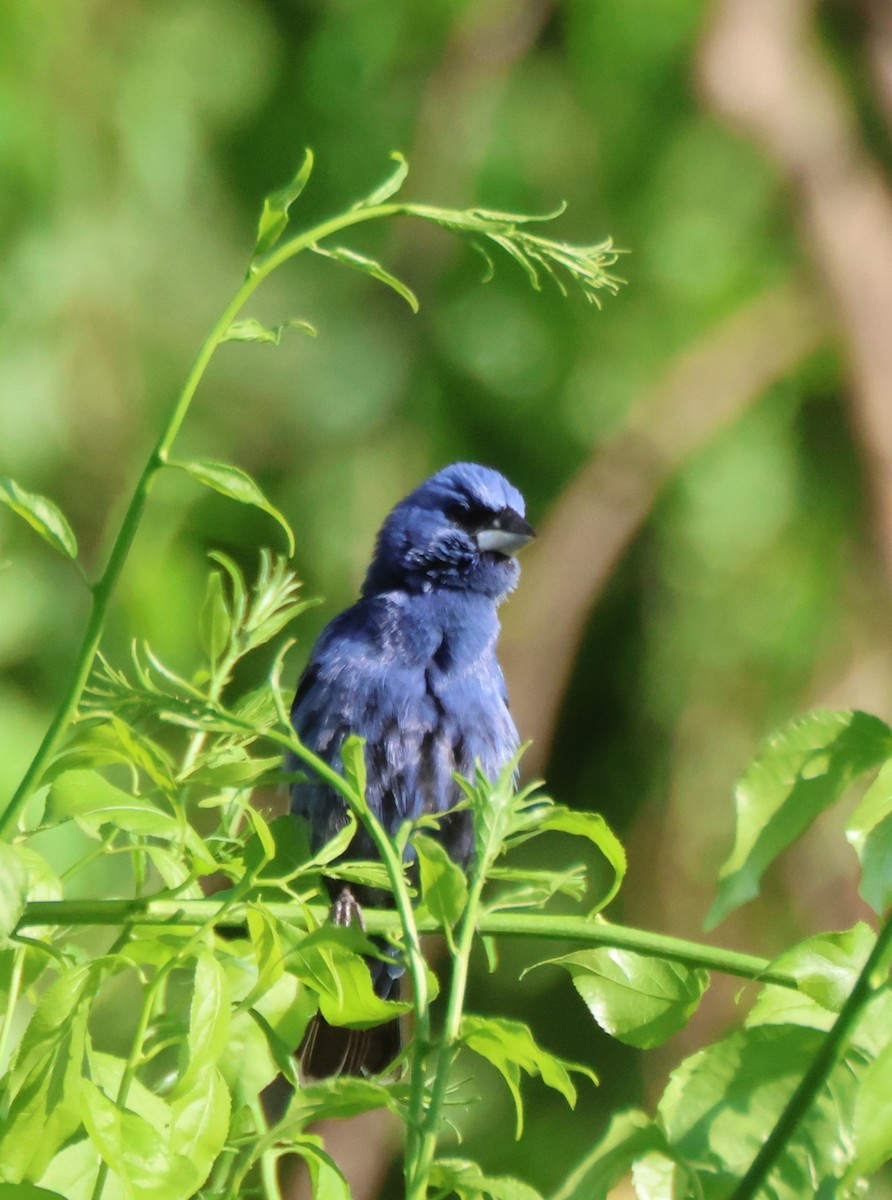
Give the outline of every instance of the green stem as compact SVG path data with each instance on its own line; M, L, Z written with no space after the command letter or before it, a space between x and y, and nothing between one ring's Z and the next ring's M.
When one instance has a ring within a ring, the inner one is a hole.
M453 957L453 967L447 1009L436 1062L433 1082L415 1157L407 1156L407 1200L425 1200L428 1194L429 1176L436 1152L446 1091L460 1036L471 954L475 936L480 928L479 919L482 892L485 880L485 870L478 869L472 882L458 940Z
M86 630L62 699L39 747L9 803L0 815L0 838L10 835L30 797L39 785L47 766L59 748L75 716L98 650L114 591L129 555L156 477L165 465L172 446L212 357L239 312L263 280L281 264L307 248L338 231L371 220L391 216L406 210L400 205L376 205L344 213L292 238L253 264L245 280L224 309L200 348L183 388L176 400L142 471L111 549L105 569L92 588L93 598Z
M750 1200L760 1189L803 1118L843 1053L847 1041L877 985L874 976L892 948L892 915L881 930L869 957L836 1020L824 1039L808 1070L788 1102L771 1132L732 1195L730 1200Z
M772 968L769 959L613 923L592 921L588 918L536 912L491 912L480 918L476 927L481 936L537 938L624 949L763 983L799 990L799 982L792 973ZM164 897L135 900L97 899L28 902L16 930L52 926L112 926L135 922L146 925L163 925L174 921L184 925L233 924L244 922L250 898L241 899L235 904L213 898L187 900ZM326 919L328 909L323 906L270 901L264 907L274 918L305 928L308 916L316 925ZM393 938L404 928L399 911L363 909L368 934ZM440 926L431 918L413 922L417 934L439 932Z

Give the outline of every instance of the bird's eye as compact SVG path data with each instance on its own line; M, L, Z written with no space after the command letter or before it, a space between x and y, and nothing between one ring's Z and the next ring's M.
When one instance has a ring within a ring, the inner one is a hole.
M466 531L472 531L479 526L479 514L466 504L458 501L448 505L445 509L445 514L450 521Z

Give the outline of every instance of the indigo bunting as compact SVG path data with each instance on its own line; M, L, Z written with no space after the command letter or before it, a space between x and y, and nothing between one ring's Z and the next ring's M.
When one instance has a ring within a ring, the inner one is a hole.
M339 771L341 746L351 732L365 739L368 805L391 836L405 820L449 811L462 797L452 773L471 777L478 762L486 777L497 778L519 744L496 651L499 626L496 609L519 581L516 553L536 535L525 519L522 495L496 470L472 463L456 463L435 474L394 507L381 528L358 602L335 618L321 633L298 685L290 717L302 742ZM382 1071L400 1051L398 1021L363 1031L332 1027L317 1015L299 1052L303 1074L312 1077ZM292 811L308 820L313 851L334 836L347 820L344 801L320 779L307 778L292 788ZM460 864L468 864L474 851L470 813L461 810L438 823L438 835L449 855ZM385 903L384 893L342 888L335 899L333 918L344 923L361 918L360 902ZM369 964L376 993L386 999L395 991L402 967L376 959ZM360 828L351 842L347 857L365 860L377 856L368 834Z

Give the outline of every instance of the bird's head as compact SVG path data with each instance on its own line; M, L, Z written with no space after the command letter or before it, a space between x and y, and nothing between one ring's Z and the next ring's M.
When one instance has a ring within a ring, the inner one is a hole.
M470 463L458 463L448 466L425 481L391 511L378 536L375 553L363 587L365 596L391 590L428 591L438 587L472 591L499 601L514 588L520 572L514 555L536 536L524 517L525 507L523 497L501 474L490 468Z

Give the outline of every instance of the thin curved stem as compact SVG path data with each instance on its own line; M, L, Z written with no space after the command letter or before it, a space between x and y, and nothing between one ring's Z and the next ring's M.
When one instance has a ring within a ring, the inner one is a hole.
M225 307L204 341L141 473L114 541L104 570L92 589L92 604L85 633L63 696L40 745L8 805L0 814L0 838L10 835L30 797L39 785L45 769L59 748L75 716L95 660L116 586L128 558L156 477L163 468L205 372L217 348L226 338L227 331L245 304L266 277L285 261L341 229L404 211L400 205L378 205L350 211L322 223L290 239L262 258L255 261L244 281Z

